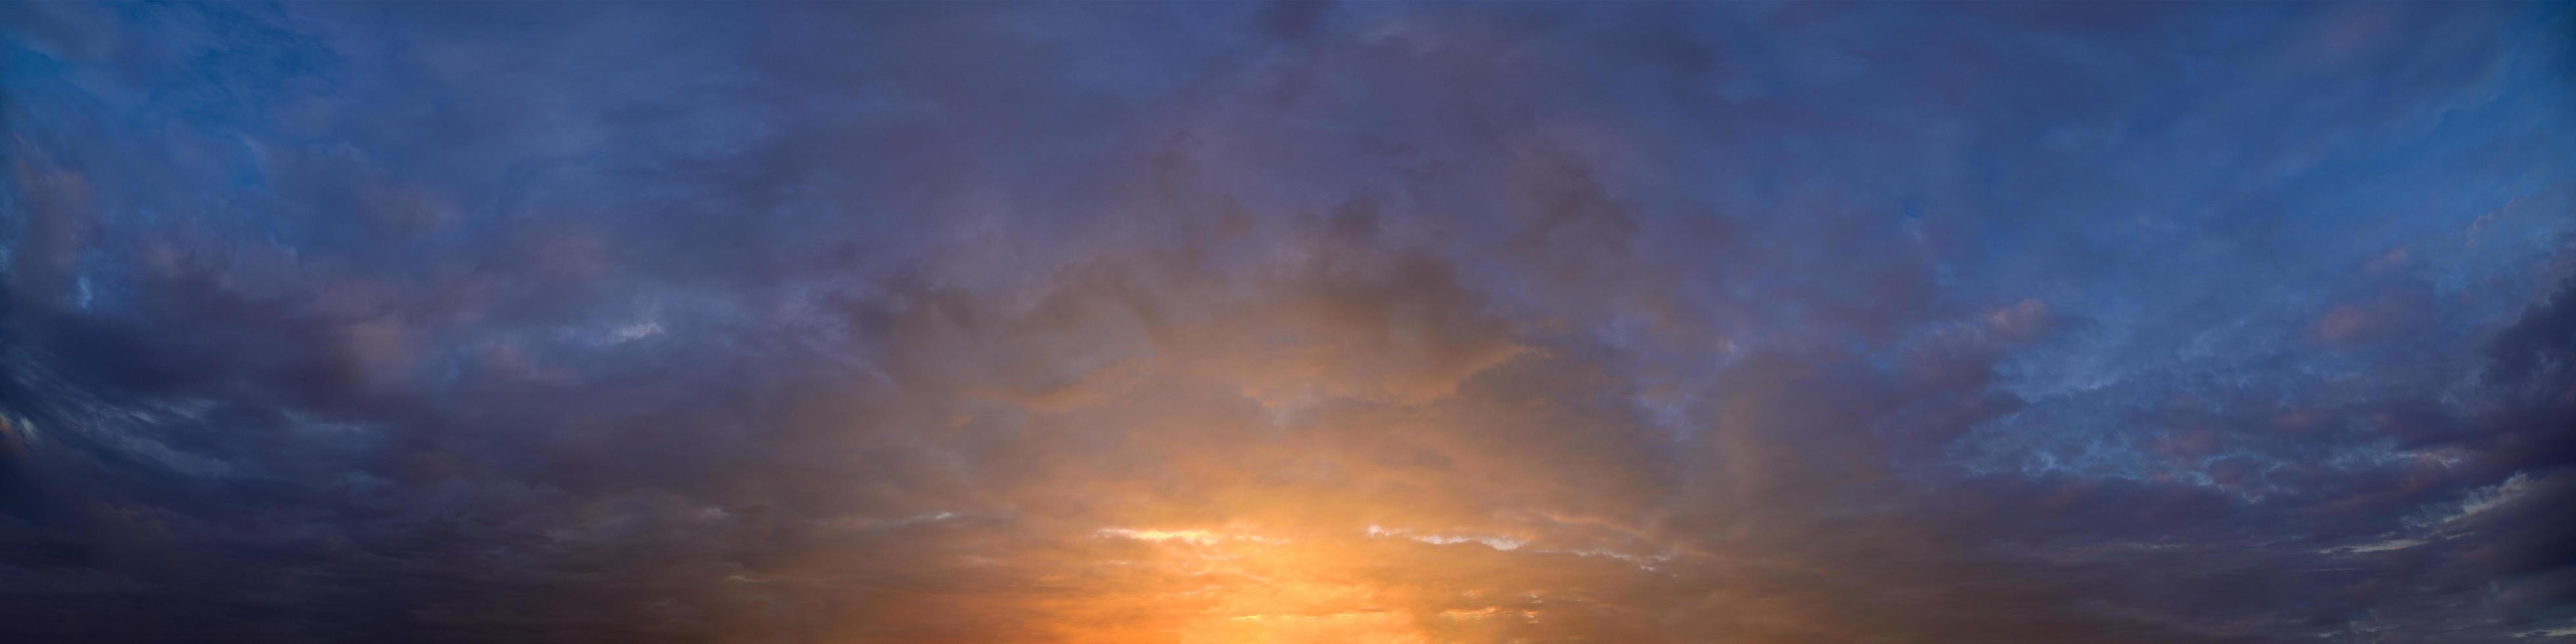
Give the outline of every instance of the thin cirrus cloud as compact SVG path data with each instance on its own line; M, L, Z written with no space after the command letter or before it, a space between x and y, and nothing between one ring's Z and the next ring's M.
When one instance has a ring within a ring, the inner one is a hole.
M21 5L1 8L0 266L0 633L28 641L1887 641L2550 641L2576 629L2576 495L2576 287L2570 13L2561 5L1283 5Z

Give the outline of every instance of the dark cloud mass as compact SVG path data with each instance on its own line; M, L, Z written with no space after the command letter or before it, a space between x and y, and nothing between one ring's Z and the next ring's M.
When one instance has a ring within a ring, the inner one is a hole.
M0 4L0 642L2576 642L2576 79L2576 14L2565 4L1266 4L108 4Z

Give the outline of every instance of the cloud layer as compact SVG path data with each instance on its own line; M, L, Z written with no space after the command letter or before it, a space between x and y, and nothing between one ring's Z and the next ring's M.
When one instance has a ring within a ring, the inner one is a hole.
M2576 16L2560 5L1284 5L19 5L0 7L0 119L0 634L13 641L873 642L882 641L2466 642L2576 638L2576 244Z

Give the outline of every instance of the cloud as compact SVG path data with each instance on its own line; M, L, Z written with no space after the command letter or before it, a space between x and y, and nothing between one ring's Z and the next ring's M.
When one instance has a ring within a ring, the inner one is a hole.
M2569 618L2569 365L2566 224L2532 214L2564 199L2563 7L2251 11L2236 8L1665 6L1571 13L1545 5L800 6L729 12L689 6L38 6L5 8L7 171L0 218L0 632L40 641L1887 641L2427 641L2549 633Z

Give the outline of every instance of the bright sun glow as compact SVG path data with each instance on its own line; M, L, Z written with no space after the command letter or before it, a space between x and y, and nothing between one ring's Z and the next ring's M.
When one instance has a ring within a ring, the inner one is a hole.
M1121 594L1095 598L1100 605L1082 607L1083 614L1153 615L1156 627L1065 635L1090 641L1113 641L1128 637L1175 639L1184 642L1384 642L1477 641L1506 631L1544 625L1544 603L1531 589L1512 587L1516 572L1533 563L1594 562L1633 565L1576 552L1540 551L1517 539L1489 535L1459 536L1372 525L1339 533L1292 538L1241 528L1103 527L1093 533L1113 547L1096 566L1132 583Z

